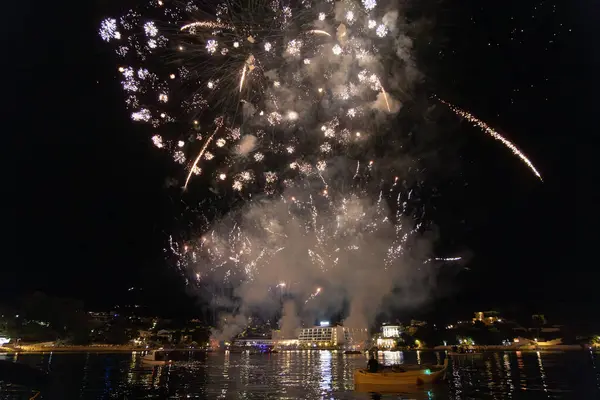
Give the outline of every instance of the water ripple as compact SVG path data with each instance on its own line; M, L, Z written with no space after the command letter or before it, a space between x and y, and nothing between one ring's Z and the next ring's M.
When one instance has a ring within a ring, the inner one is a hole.
M291 351L274 354L226 353L173 353L174 365L151 367L141 365L141 354L41 354L2 355L3 359L10 359L49 371L53 384L41 399L237 399L249 400L326 399L377 399L381 398L408 399L583 399L600 398L600 361L597 354L587 352L549 353L502 352L485 354L482 358L459 358L451 360L446 383L431 388L413 388L402 394L379 394L355 392L353 381L353 371L364 366L367 360L362 355L348 355L334 351ZM384 364L413 363L435 364L445 357L444 353L430 352L385 352L379 354L379 361ZM22 398L31 392L25 389L0 382L0 399Z

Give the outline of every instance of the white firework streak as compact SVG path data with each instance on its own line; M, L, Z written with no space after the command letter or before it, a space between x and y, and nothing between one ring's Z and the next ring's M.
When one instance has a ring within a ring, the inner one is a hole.
M198 155L191 166L183 188L186 189L188 185L190 179L194 171L197 167L199 161L204 154L208 146L214 137L222 126L222 120L224 119L220 118L216 120L217 127L210 137L206 141Z
M541 174L538 171L533 164L518 147L484 122L474 116L470 113L450 103L438 98L441 103L447 106L457 115L466 119L474 125L478 127L493 138L501 142L526 164L533 173L542 181L543 181Z

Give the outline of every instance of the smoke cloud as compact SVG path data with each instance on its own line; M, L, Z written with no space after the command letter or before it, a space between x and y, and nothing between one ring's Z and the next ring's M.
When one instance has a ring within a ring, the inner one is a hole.
M204 271L202 276L232 288L235 305L215 333L216 338L227 339L242 330L252 315L259 314L266 319L278 316L282 337L293 337L296 328L336 314L344 315L343 325L356 328L370 327L379 311L385 310L390 305L412 308L427 300L435 285L435 269L431 263L423 263L431 257L435 235L421 235L415 227L415 221L401 211L408 198L399 196L393 208L380 193L378 200L367 190L357 190L349 174L348 161L342 157L338 160L328 160L326 169L322 172L309 162L295 166L306 172L305 182L288 188L277 198L255 199L240 210L231 213L214 225L210 234L203 237L201 261L193 267ZM368 35L352 35L354 22L348 19L354 8L349 2L335 2L333 20L314 20L314 28L332 33L334 41L323 35L323 45L317 54L302 61L300 49L307 44L302 40L290 41L283 56L290 65L262 72L266 82L266 98L277 100L265 102L264 116L274 126L285 120L289 125L298 121L304 127L314 126L315 138L323 137L322 122L335 117L341 103L352 97L357 105L352 112L365 121L375 110L375 124L385 123L385 115L397 114L422 76L413 57L413 42L408 33L409 26L400 7L389 8L377 23L389 31L389 48L381 52L365 52L357 57L344 51L345 46L368 49L372 47L374 38ZM294 84L295 74L314 83L316 91L322 81L328 89L317 104L306 97L300 79ZM389 160L377 162L408 176L412 161L408 154L393 154ZM257 136L245 135L235 149L236 154L244 156L258 149ZM258 114L248 107L247 116ZM390 66L390 53L395 57ZM259 126L262 122L248 121Z
M235 149L235 154L242 156L246 156L256 148L257 142L257 138L252 135L244 135Z
M399 216L395 224L391 222L389 208L382 199L375 201L366 195L336 193L335 198L327 197L318 199L306 194L305 203L300 203L301 194L291 191L280 198L251 203L237 214L221 221L204 241L207 245L204 256L211 261L206 266L212 269L207 275L232 283L238 304L234 315L227 315L214 337L223 341L240 332L255 312L268 319L281 310L282 295L286 298L280 323L282 334L291 335L301 324L312 325L315 320L339 313L347 315L344 325L361 329L370 326L379 311L386 308L386 302L395 303L399 300L408 308L416 306L426 299L433 288L433 269L424 261L430 258L432 238L415 234L414 223L407 217ZM217 267L219 260L223 260L222 267Z
M211 338L212 340L221 341L225 341L230 340L238 334L243 331L248 324L248 318L243 312L235 315L231 314L226 314L222 316L217 328L212 330Z
M415 217L404 211L412 195L399 188L391 201L381 188L364 187L363 182L379 180L368 161L360 161L344 152L337 159L329 155L333 146L343 147L352 142L361 158L378 152L372 147L377 134L390 130L386 126L411 98L410 94L423 77L416 65L410 29L401 7L389 6L372 26L351 2L335 2L333 19L315 20L312 28L319 32L284 39L283 64L260 72L266 101L259 108L244 104L245 126L257 129L241 138L234 149L235 155L246 156L253 152L283 151L292 154L303 140L314 143L321 152L301 153L289 163L289 169L299 172L291 185L280 179L281 189L276 197L254 198L215 223L201 239L193 272L201 272L199 285L205 282L230 289L228 293L216 295L234 300L222 308L227 311L213 335L216 339L227 340L243 330L252 316L279 322L281 337L294 337L297 327L315 324L316 320L341 314L345 327L368 328L379 313L393 304L395 309L415 307L427 300L435 286L436 271L432 263L425 263L431 256L435 235L422 235ZM403 178L410 174L414 161L395 140L387 145L388 155L376 157L377 164ZM248 181L238 179L237 191ZM279 178L274 174L269 175L272 184Z
M280 332L280 337L285 338L294 338L296 335L296 330L301 327L301 320L298 315L296 306L293 301L288 301L283 305L282 317L279 322Z
M406 16L406 2L391 0L387 2L330 1L315 5L301 1L290 7L274 7L268 2L258 2L254 8L236 5L229 12L219 6L218 20L228 28L209 29L214 18L198 22L197 29L187 28L170 41L149 17L141 32L137 13L103 21L99 32L103 40L116 43L123 88L132 119L153 128L152 142L186 168L186 183L197 174L214 179L213 196L202 199L215 208L210 219L230 206L236 208L207 227L202 223L203 235L172 251L178 258L177 269L185 264L196 283L209 289L214 307L223 312L213 337L227 340L244 329L251 317L258 315L279 323L287 335L300 325L312 325L316 319L339 314L347 326L366 327L390 304L412 307L426 300L434 285L435 271L429 260L434 236L423 235L419 227L424 214L410 209L415 197L409 182L422 159L421 154L408 154L403 145L417 142L412 135L419 130L405 115L418 113L421 107L407 107L422 76L414 57L414 25ZM185 2L164 14L164 26L177 26L192 7ZM164 63L164 53L180 40L181 44L176 67ZM195 116L214 112L216 129L205 130ZM181 127L194 120L194 131L183 141ZM158 2L144 4L142 15L158 11ZM169 179L164 185L171 188L176 183ZM418 188L424 178L413 178ZM154 64L163 65L162 70L154 70ZM193 229L197 219L187 221Z
M371 104L371 108L380 111L387 113L397 113L400 109L402 105L401 103L390 95L382 92L377 95L377 99Z

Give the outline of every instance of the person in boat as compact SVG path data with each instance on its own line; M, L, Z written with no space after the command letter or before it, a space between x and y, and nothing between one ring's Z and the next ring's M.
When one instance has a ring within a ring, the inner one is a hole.
M379 363L375 357L373 353L371 353L370 357L367 364L367 368L368 372L373 373L375 373L379 371L380 367Z

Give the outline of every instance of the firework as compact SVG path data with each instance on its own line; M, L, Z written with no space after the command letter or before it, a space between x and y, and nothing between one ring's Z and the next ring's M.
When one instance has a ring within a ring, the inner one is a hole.
M375 281L397 282L397 278L404 273L413 256L411 248L423 226L404 215L409 195L400 193L386 194L382 191L374 203L358 187L353 195L341 195L337 190L327 196L315 196L299 193L299 197L274 199L263 203L253 203L221 220L197 239L187 242L188 254L178 258L183 266L202 276L202 282L218 282L218 286L232 286L241 292L268 293L273 288L285 288L287 296L303 299L302 303L308 307L323 293L339 296L339 289L316 286L317 282L333 282L340 285L359 285L365 278L360 274L369 273ZM390 215L390 204L400 207Z
M309 302L309 301L313 299L321 293L322 289L323 288L318 287L315 291L315 292L311 294L307 300L306 299L305 304Z
M184 188L185 190L189 182L190 178L193 173L198 167L198 163L206 151L208 146L214 137L222 126L223 122L222 118L215 120L217 127L210 137L209 136L192 165L185 181Z
M183 26L179 29L182 31L198 29L233 29L233 26L222 23L211 21L197 21L199 22L194 22Z
M348 3L343 19L338 21L335 16L336 4L324 2L313 8L304 3L293 8L278 3L258 1L249 8L233 1L217 4L213 13L181 25L178 21L200 15L199 8L192 2L182 4L167 2L160 4L151 2L118 18L107 18L101 24L99 33L103 40L115 45L115 52L123 61L119 69L128 107L133 120L151 125L153 143L160 149L170 152L174 161L184 165L189 158L195 160L189 169L183 187L187 187L194 175L209 175L226 185L233 185L237 192L250 194L247 183L217 179L224 171L232 179L242 170L254 169L257 176L265 173L261 164L286 156L290 160L280 165L296 163L302 167L288 177L284 170L277 171L280 180L304 178L316 169L298 161L317 151L330 158L345 154L359 143L364 143L360 135L352 136L344 125L351 125L368 131L372 126L369 110L393 111L390 96L377 73L383 68L377 56L385 42L383 36L369 28L377 7L375 2L368 1L362 5ZM215 112L223 114L228 128L213 133L204 131L203 116ZM299 129L310 132L323 124L329 125L325 141L300 141L292 132ZM318 114L322 99L341 110L341 114L328 116L307 126L304 116ZM255 182L266 194L273 194L273 187L260 180ZM327 56L346 56L343 69L337 59ZM144 16L157 13L163 17L151 20ZM197 166L203 158L214 165ZM382 105L378 101L378 91L382 96ZM359 14L357 7L365 7ZM205 135L211 140L200 140Z
M327 32L322 30L310 30L306 32L309 34L322 35L324 35L330 37L332 36Z
M412 262L411 245L427 227L424 210L418 204L416 184L391 176L391 164L406 155L396 130L388 129L401 104L397 96L410 91L415 76L410 43L400 12L379 8L375 0L300 2L293 7L277 1L256 1L245 5L228 1L217 4L209 15L193 2L151 2L118 18L108 18L102 22L99 33L103 40L115 46L126 104L135 123L148 124L149 137L157 148L170 154L174 161L187 167L183 187L211 182L211 192L222 198L245 199L245 206L217 219L207 217L183 245L172 242L169 250L196 284L234 288L241 296L248 291L264 293L286 281L286 294L302 300L309 308L354 286L386 284L383 295L402 279ZM386 145L385 159L375 157L377 145L388 141L384 132L394 132L394 146ZM420 267L431 254L420 254L418 263ZM209 126L217 114L216 127ZM330 285L337 280L342 289ZM351 289L358 296L362 288Z
M428 263L436 261L443 262L450 262L461 261L462 259L462 257L437 257L435 258L431 258L425 261L424 263Z
M530 170L542 181L543 180L541 175L530 160L527 157L518 147L484 122L474 116L470 113L452 104L441 99L438 99L441 103L445 105L457 115L467 120L482 130L496 140L500 141L503 144L525 163Z

